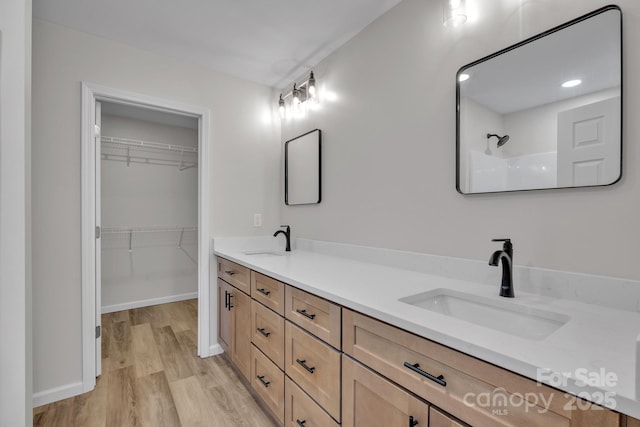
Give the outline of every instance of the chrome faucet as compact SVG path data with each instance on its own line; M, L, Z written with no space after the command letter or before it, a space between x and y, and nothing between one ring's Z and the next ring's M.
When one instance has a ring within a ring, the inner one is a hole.
M494 266L498 266L499 262L502 261L503 272L500 290L500 296L505 297L512 298L514 297L513 284L513 276L512 272L513 268L513 246L510 239L492 239L493 242L504 242L502 250L495 251L491 256L489 261L489 265Z
M285 251L291 251L290 242L290 226L288 225L281 225L281 227L286 227L286 231L284 230L278 230L274 233L274 237L279 236L277 235L281 233L284 234L286 238L286 247Z

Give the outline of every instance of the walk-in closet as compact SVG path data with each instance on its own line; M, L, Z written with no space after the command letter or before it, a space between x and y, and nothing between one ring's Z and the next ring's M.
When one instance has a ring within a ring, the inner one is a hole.
M102 102L98 109L100 116L100 163L98 171L100 195L96 201L102 227L100 251L101 302L102 314L192 298L197 298L198 283L197 252L198 194L198 122L196 118L124 104Z

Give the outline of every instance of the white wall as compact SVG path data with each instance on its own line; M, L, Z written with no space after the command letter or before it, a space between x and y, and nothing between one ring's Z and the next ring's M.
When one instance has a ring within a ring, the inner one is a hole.
M622 180L612 187L540 191L505 194L462 196L455 191L455 73L461 66L609 3L602 0L470 1L478 10L477 18L454 30L442 26L441 1L404 0L313 69L320 85L335 93L335 102L326 102L321 111L311 113L307 119L283 123L282 142L315 126L323 130L323 199L320 205L300 207L281 205L282 222L291 224L294 236L485 260L496 247L490 238L511 237L515 244L515 264L640 279L640 229L637 212L640 208L640 121L634 118L640 108L640 81L628 77L640 74L640 50L633 48L640 39L640 3L634 0L620 0L624 22L624 168Z
M178 61L38 20L33 21L33 233L34 391L42 395L57 387L67 387L82 380L81 346L80 205L80 109L81 80L211 109L211 189L212 205L211 234L216 236L235 235L260 235L273 231L279 224L278 200L274 195L279 194L279 128L270 116L273 99L271 89ZM254 212L263 212L263 228L252 228Z
M129 235L122 233L103 233L101 240L102 250L102 312L118 311L125 307L151 305L167 298L197 293L197 233L193 231L184 232L182 250L178 248L180 231L152 233L133 233L129 252ZM124 161L103 159L101 163L101 219L102 227L169 227L198 225L198 167L181 170L176 166L132 163L128 166ZM194 147L198 146L198 130L102 114L101 135ZM105 152L126 154L122 148L111 150L105 147ZM180 153L161 157L179 160ZM133 155L146 155L138 150L133 150ZM191 155L183 159L193 161L197 156ZM147 153L158 157L158 151Z
M31 25L31 0L3 0L0 4L0 338L0 426L32 426L31 395L32 372L31 363L31 285L29 269L30 265L29 223L30 213L29 162L30 146Z

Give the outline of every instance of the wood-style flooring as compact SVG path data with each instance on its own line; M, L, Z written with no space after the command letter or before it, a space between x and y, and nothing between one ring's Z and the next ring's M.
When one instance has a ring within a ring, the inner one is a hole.
M106 314L102 315L102 372L93 391L34 409L34 426L77 427L131 427L135 426L164 427L213 426L227 427L240 426L275 427L275 423L260 407L224 357L218 356L202 359L197 356L197 300L184 301Z

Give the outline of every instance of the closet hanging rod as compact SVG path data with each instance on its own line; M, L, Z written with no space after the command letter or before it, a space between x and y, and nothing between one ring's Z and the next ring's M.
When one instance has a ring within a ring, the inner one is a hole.
M167 232L194 232L198 230L197 226L187 226L161 227L151 226L143 227L137 226L139 227L106 227L102 228L102 234L117 234L140 233Z
M174 144L168 144L150 141L138 140L108 136L101 136L101 143L109 143L142 148L149 148L173 151L183 153L197 153L198 151L197 147L186 146Z

